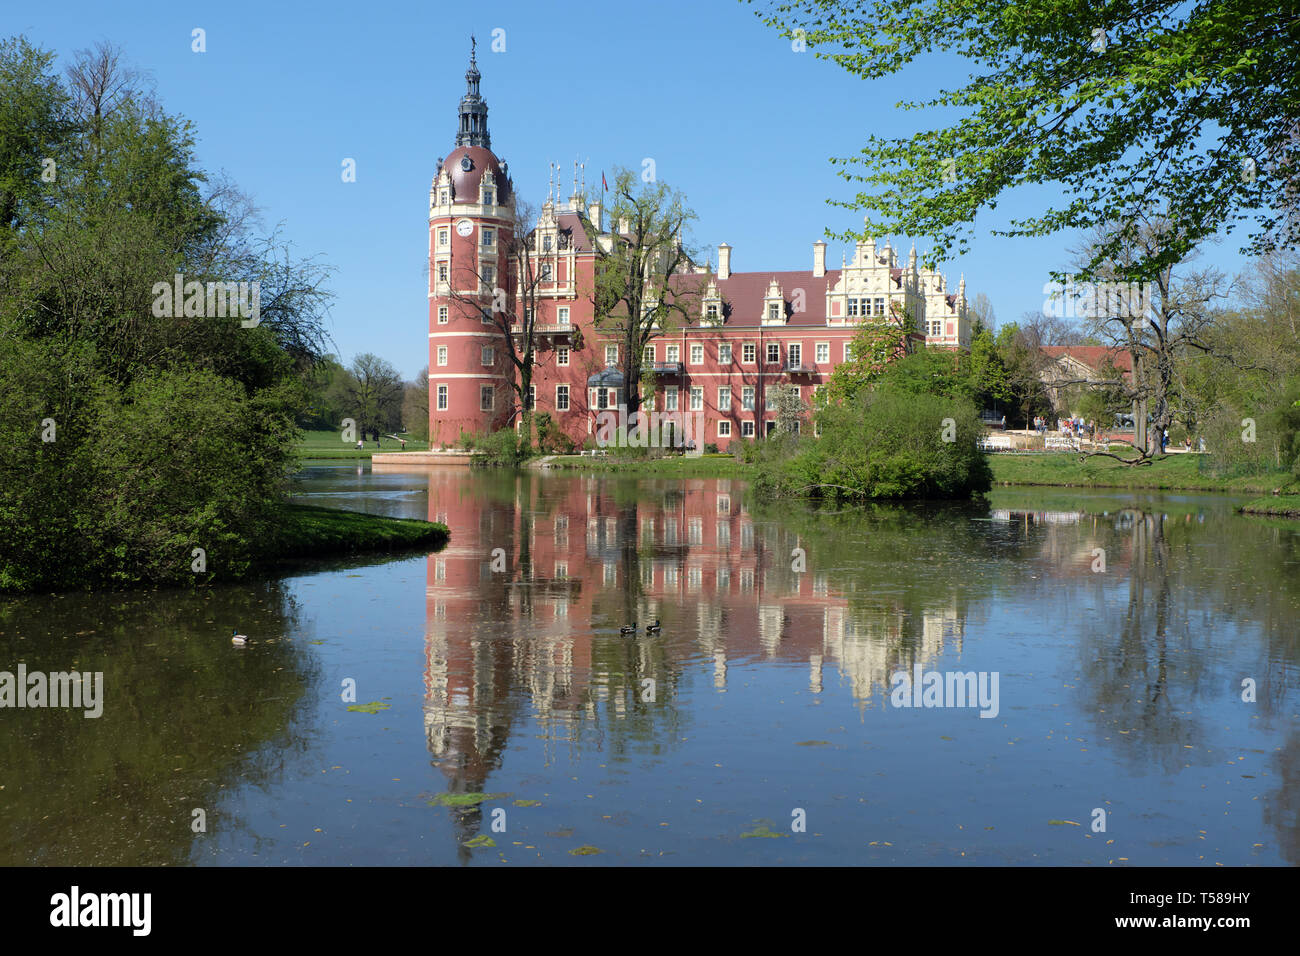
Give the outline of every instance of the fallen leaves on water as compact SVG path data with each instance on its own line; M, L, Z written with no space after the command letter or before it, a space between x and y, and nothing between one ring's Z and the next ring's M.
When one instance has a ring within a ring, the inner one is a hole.
M786 836L786 834L773 832L765 822L753 830L740 834L741 838L778 838Z
M1082 825L1074 821L1053 819L1048 821L1049 825L1069 825L1078 827Z
M516 799L513 803L514 806L519 807L531 807L540 806L541 802L537 800L523 799Z
M570 855L580 856L593 855L603 853L604 851L594 846L589 845L585 845L569 850Z
M823 746L830 746L830 742L822 740L809 740L807 741L797 742L796 746L806 747Z
M470 848L487 847L496 847L495 841L489 836L485 834L481 834L465 842L465 846Z
M445 793L437 795L427 802L429 806L458 806L462 807L475 806L486 801L501 799L508 794L496 794L477 792L470 793Z
M347 711L371 714L375 714L380 711L390 709L391 705L381 701L373 701L366 704L354 704L347 707Z

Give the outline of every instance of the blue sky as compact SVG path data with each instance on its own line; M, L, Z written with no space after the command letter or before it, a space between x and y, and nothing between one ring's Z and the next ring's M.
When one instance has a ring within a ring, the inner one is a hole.
M654 158L659 178L683 191L699 217L693 240L703 248L729 242L735 271L811 269L812 243L827 231L853 228L862 218L825 200L852 195L827 159L858 151L869 133L903 134L935 120L894 109L895 102L931 92L908 84L958 85L964 78L959 61L936 61L885 81L865 82L792 47L757 19L752 6L728 0L610 4L369 2L255 3L239 0L199 4L76 0L53 6L25 4L8 8L4 34L23 33L35 44L57 51L62 67L74 51L105 39L122 46L130 64L151 74L162 104L196 124L199 162L210 171L223 170L254 197L268 226L278 224L298 255L314 256L334 269L329 331L344 361L366 350L388 358L408 379L427 363L427 196L436 161L452 149L471 33L475 33L494 151L508 162L518 193L537 206L545 197L550 161L562 163L568 196L574 159L586 161L588 189L617 164L640 169L643 158ZM1041 307L1048 270L1065 267L1073 236L1016 241L990 236L983 221L968 254L943 264L953 284L964 271L969 298L986 293L1002 323ZM1233 239L1208 251L1203 261L1235 274L1245 264ZM1010 195L998 206L999 220L1025 214L1032 194ZM191 30L206 30L206 53L191 52ZM341 181L343 159L356 159L356 183ZM832 240L827 265L838 267L843 246ZM495 29L504 30L505 52L490 50Z

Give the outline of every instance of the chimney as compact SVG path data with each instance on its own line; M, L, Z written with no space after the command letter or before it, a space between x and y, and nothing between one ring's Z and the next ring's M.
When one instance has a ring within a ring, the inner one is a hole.
M588 211L590 220L594 226L598 234L603 233L602 208L600 201L590 203Z
M813 273L813 277L824 277L826 270L826 242L819 240L813 243L814 256Z
M718 280L725 280L729 278L731 273L730 264L731 247L725 243L721 243L718 248L719 261L717 275Z

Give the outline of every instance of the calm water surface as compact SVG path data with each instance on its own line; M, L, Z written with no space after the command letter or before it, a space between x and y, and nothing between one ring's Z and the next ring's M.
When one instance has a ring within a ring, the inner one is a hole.
M828 512L753 500L743 482L410 470L350 463L306 468L297 481L304 502L448 522L453 538L441 553L313 566L271 581L188 592L48 596L0 601L0 669L104 671L106 705L99 720L64 710L0 710L0 864L889 864L1294 865L1300 862L1300 638L1300 524L1239 517L1229 497L1021 489L998 491L981 505L884 507ZM985 719L976 707L892 707L891 674L921 670L997 674L998 715ZM620 636L619 625L658 618L663 634ZM246 649L230 646L232 627L253 638Z

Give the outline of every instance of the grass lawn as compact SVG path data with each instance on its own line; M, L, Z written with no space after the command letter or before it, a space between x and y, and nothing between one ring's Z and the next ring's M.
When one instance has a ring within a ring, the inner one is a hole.
M355 446L355 441L350 444L341 441L341 432L337 430L304 430L297 447L301 457L305 459L370 459L375 451L388 452L403 451L401 443L390 438L381 436L380 444L377 449L373 440L366 440L364 449L358 450ZM428 443L407 439L405 451L428 451Z
M697 457L675 456L659 458L629 457L625 458L614 456L586 457L575 455L554 457L550 463L551 468L604 472L621 472L671 477L745 477L752 474L752 468L730 455L712 455L705 454Z
M418 547L439 548L448 541L450 534L445 524L414 519L404 519L292 503L285 506L283 519L277 535L281 543L272 557L276 559L314 557L331 557L346 554L392 551Z
M1241 511L1247 514L1279 516L1294 518L1300 518L1300 494L1290 494L1292 495L1269 496L1253 500L1242 506Z
M993 454L990 458L995 484L1112 488L1135 488L1166 490L1204 490L1258 494L1289 485L1293 479L1288 473L1281 472L1262 475L1223 479L1200 473L1198 466L1200 455L1190 454L1172 455L1149 466L1129 467L1107 458L1093 458L1081 463L1077 453L1061 453L1034 455Z

